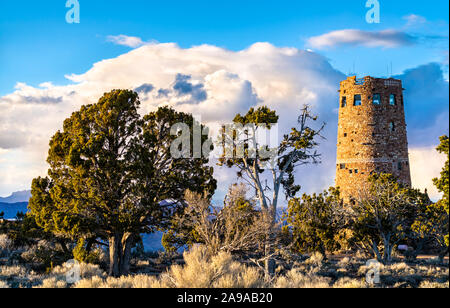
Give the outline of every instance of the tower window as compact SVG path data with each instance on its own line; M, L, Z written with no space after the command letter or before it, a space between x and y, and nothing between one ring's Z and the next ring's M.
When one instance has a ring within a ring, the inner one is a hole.
M396 128L395 125L395 123L394 122L390 122L389 126L389 130L392 132L394 132Z
M347 137L347 133L344 133L344 137Z
M401 172L402 168L402 163L400 162L398 162L397 166L399 171L400 170Z
M359 172L358 168L357 170L356 168L354 171L355 174L358 174Z
M361 95L355 95L354 98L354 106L361 106L362 104L362 102Z
M346 107L347 105L346 97L344 95L342 98L341 107Z
M389 101L390 105L395 106L396 104L396 96L395 94L391 94L389 97Z
M372 100L374 105L380 105L381 103L381 95L379 94L374 94L373 96L373 100Z
M340 164L339 166L341 170L344 169L345 169L346 165L344 164Z
M349 172L351 175L353 173L351 169L350 168Z

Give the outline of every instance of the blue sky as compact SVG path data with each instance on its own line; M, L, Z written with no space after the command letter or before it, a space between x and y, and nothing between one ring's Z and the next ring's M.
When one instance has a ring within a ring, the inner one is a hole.
M413 184L420 188L432 188L431 179L438 174L443 162L434 149L440 135L448 134L448 39L449 5L447 0L422 1L416 0L380 0L380 23L367 23L366 18L366 0L328 1L245 0L209 1L80 0L80 24L66 23L66 0L16 1L0 0L0 197L22 189L29 189L32 178L45 175L47 168L45 161L49 138L59 128L64 119L83 104L95 101L104 92L114 88L138 88L144 84L154 92L140 93L144 111L148 111L167 103L189 112L199 112L208 124L231 120L234 114L261 103L279 111L286 130L297 114L291 110L305 103L315 106L320 117L327 122L327 141L320 150L324 153L324 163L310 172L308 178L298 177L304 192L316 192L333 184L335 157L337 86L347 73L383 77L393 75L404 81ZM179 97L171 90L179 74L186 76L186 80L204 93L202 101L194 102L194 95ZM234 179L231 173L218 170L224 192ZM162 98L155 95L157 88L171 94Z
M156 1L80 0L81 24L65 24L66 9L64 0L43 0L39 1L0 1L0 96L9 93L18 81L34 85L50 80L58 84L66 84L64 74L84 72L101 59L114 57L126 51L127 47L113 45L105 41L107 36L123 34L161 42L175 42L185 48L202 44L210 44L233 50L240 50L256 42L269 42L277 46L288 46L307 49L307 38L335 30L353 28L370 31L389 29L405 29L407 21L403 18L413 13L427 19L428 26L409 29L413 35L448 36L448 2L444 0L434 1L430 5L418 0L412 1L380 1L381 24L368 24L364 18L367 11L364 0L336 1L270 1L266 0L224 1ZM360 48L331 48L319 51L337 68L346 73L355 70L361 74L386 75L391 62L394 74L416 65L435 61L441 63L446 56L443 50L447 46L443 43L436 40L407 49L401 48L379 50Z

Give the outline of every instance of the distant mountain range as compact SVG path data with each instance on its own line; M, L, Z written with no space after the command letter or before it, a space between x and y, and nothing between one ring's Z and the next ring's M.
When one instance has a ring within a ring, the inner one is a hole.
M20 191L12 193L10 196L6 197L0 197L0 203L11 203L28 202L31 196L31 191L29 190L23 190L25 191Z

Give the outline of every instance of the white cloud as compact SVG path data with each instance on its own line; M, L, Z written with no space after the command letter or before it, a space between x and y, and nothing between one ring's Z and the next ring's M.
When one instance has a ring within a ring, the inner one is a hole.
M441 171L446 159L446 156L437 152L433 146L429 148L413 148L409 150L410 161L412 182L413 187L423 190L427 189L429 195L432 200L436 201L440 199L441 195L433 184L432 179L440 176Z
M127 46L132 48L136 48L141 46L145 44L142 40L141 38L137 37L123 35L119 35L115 36L111 35L107 37L107 41L111 42L118 45Z
M342 30L338 30L323 34L318 36L312 37L308 39L308 44L312 47L319 49L338 46L361 46L373 48L375 47L392 48L415 44L416 42L416 38L404 32L390 29L379 31L366 31L354 29L346 29Z
M0 98L0 195L9 195L12 191L30 187L32 178L44 174L48 167L45 161L50 137L62 127L63 121L84 104L96 102L103 93L117 88L134 89L146 85L146 90L141 93L141 113L146 113L166 104L173 106L177 109L199 115L211 128L218 127L220 123L231 121L236 113L243 113L253 106L266 105L276 110L280 116L280 133L285 133L295 124L298 113L303 104L310 104L321 121L327 122L325 137L319 150L323 155L321 165L301 168L298 173L298 182L302 187L302 192L312 192L321 190L333 184L335 168L338 95L337 91L339 83L345 76L334 69L325 58L313 52L289 48L279 48L267 43L257 43L244 50L235 52L208 45L183 49L174 44L148 44L112 59L100 61L84 74L66 76L74 83L64 86L56 86L51 83L43 83L38 88L19 83L14 92ZM218 194L215 199L221 200L230 183L236 180L235 174L228 170L217 169L216 173L220 182ZM419 168L413 177L431 180L431 175ZM435 82L425 83L430 92L434 91ZM438 73L433 68L421 72ZM422 160L415 160L410 164L422 164ZM437 124L436 131L447 124ZM411 71L408 76L412 76L418 71ZM448 114L448 109L439 111ZM185 77L176 79L181 74Z
M416 14L410 14L403 17L403 19L406 20L406 27L413 27L422 25L426 23L427 21L428 20L424 17Z
M104 60L94 64L92 68L84 74L66 76L74 83L67 86L56 86L50 83L45 83L36 88L20 83L13 93L0 98L0 105L2 109L0 116L0 136L8 136L15 141L13 145L10 140L0 140L0 148L10 148L10 153L26 150L29 154L26 160L27 166L35 170L45 170L46 166L45 160L49 140L56 130L61 129L63 120L83 104L95 102L103 93L115 88L135 89L145 84L151 84L154 89L141 94L142 114L154 110L159 106L168 104L180 110L200 115L211 127L218 127L218 123L231 121L236 113L243 113L253 106L265 104L277 110L281 116L281 127L285 130L295 123L298 111L305 102L312 105L323 121L329 122L327 134L334 140L335 114L328 112L333 109L337 98L336 86L343 75L333 69L326 59L314 53L291 48L278 48L267 43L257 43L244 50L236 52L208 45L204 45L185 49L180 48L175 44L149 44L133 50L116 58ZM9 164L8 172L15 172L23 177L16 182L29 184L35 173L25 176L22 171L26 170L18 156L16 164L0 162L0 169ZM310 177L305 185L305 190L322 189L323 182ZM176 77L180 74L185 75L182 92L175 92ZM334 161L333 146L331 141L326 154L326 160ZM0 178L0 192L9 193L5 187L11 188ZM62 98L58 103L50 102L44 103L47 97ZM334 183L331 176L328 185ZM226 190L226 183L220 185ZM160 90L167 94L160 95ZM34 101L43 102L37 105ZM321 172L317 172L319 180Z

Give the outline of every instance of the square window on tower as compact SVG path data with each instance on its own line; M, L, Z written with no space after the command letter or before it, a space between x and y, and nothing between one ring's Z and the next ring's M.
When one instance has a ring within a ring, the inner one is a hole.
M389 130L392 132L394 132L396 128L395 125L395 123L394 122L390 122L389 126Z
M381 95L379 94L374 94L373 97L373 104L376 105L380 105L381 103Z
M361 106L362 104L362 102L361 95L355 95L354 98L354 106Z
M344 96L343 95L341 103L341 107L346 107L347 105L346 97Z
M389 101L390 105L395 106L396 104L396 96L395 94L391 94L389 97Z

